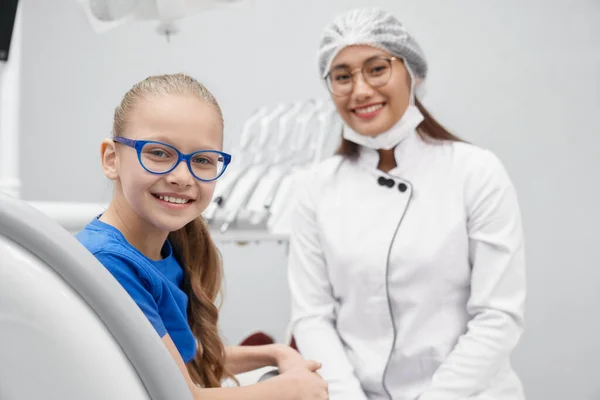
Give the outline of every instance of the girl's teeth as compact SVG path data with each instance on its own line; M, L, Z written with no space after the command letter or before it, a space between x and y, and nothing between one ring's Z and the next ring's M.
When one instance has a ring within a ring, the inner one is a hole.
M184 199L174 197L166 196L162 196L158 195L159 199L172 203L181 204L185 204L190 201L186 199Z
M383 107L382 103L377 105L374 105L369 107L360 109L356 109L356 113L360 114L364 114L371 113Z

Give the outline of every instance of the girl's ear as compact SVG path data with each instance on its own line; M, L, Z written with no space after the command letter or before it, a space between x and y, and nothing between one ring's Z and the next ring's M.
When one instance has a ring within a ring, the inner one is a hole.
M118 162L116 154L116 143L111 139L104 139L101 144L101 159L102 167L104 174L108 179L113 180L117 180L119 176L118 171Z

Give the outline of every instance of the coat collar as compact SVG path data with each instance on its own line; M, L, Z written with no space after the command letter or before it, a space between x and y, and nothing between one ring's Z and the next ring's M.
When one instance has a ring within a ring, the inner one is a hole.
M395 176L399 178L406 177L406 174L410 174L418 165L424 154L424 150L427 145L418 133L414 130L401 142L394 148L394 154L397 166L387 173L391 176ZM367 169L382 175L382 171L377 170L379 159L379 154L377 150L371 149L363 146L359 146L359 153L358 162Z

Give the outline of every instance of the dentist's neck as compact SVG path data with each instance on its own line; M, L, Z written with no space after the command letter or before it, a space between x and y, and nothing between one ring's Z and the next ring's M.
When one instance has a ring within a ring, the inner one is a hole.
M379 157L378 169L384 172L388 172L397 166L394 153L394 149L385 150L381 149L379 151L378 149Z

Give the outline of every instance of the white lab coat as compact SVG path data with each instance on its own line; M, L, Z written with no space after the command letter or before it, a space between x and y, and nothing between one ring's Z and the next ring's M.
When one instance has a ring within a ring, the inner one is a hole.
M300 184L294 213L290 247L289 280L292 298L291 331L303 356L323 363L321 374L328 380L331 400L465 400L524 400L522 385L511 367L509 357L522 332L525 295L525 266L521 218L515 190L501 162L489 151L461 142L427 143L415 131L395 148L397 166L387 174L377 169L378 153L362 147L359 159L354 163L335 156L306 171ZM393 188L378 184L379 177L393 180Z

